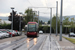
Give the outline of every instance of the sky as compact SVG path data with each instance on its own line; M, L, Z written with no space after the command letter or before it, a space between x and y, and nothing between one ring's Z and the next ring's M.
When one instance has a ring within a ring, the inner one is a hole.
M11 8L12 7L16 8L14 10L18 12L16 13L22 12L24 15L25 10L29 7L56 7L56 1L58 1L58 13L60 17L60 10L61 0L0 0L0 16L6 17L9 16L11 11L12 11ZM63 16L75 15L75 2L74 4L75 0L63 0ZM39 13L40 11L39 16L41 16L49 18L50 16L50 9L48 8L31 8L35 11L39 11ZM56 13L56 8L53 8L52 11L52 15L55 15Z

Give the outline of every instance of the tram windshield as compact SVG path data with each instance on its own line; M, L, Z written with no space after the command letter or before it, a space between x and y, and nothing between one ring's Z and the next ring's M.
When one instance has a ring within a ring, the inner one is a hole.
M28 31L36 31L36 24L28 24Z

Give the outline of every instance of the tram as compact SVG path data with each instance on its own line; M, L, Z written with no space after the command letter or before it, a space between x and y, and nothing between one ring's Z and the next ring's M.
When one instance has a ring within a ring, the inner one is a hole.
M36 36L37 38L38 34L38 23L36 22L28 22L27 27L27 37L33 36L31 37Z

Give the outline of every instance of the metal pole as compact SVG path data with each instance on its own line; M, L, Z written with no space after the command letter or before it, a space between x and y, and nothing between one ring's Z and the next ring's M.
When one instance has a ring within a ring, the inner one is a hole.
M13 31L13 8L12 11L12 24L11 28Z
M62 8L63 4L63 0L61 0L61 7L60 18L60 41L62 41L62 10L63 6Z
M13 8L12 11L12 21L11 30L13 30ZM12 33L11 36L12 38Z
M56 1L56 37L58 33L57 26L58 20L57 22L58 18L58 1Z
M29 17L30 15L30 10L29 8L28 15ZM32 21L32 20L33 19L29 20Z
M20 26L21 34L22 34L21 23L21 16L20 18Z
M38 27L39 25L39 10L38 12Z
M33 13L33 23L34 21L34 11Z
M21 31L21 15L19 19L20 19L19 27L19 31Z
M11 7L12 11L12 19L11 30L13 30L13 12L14 10L13 9L15 8ZM12 38L12 33L11 36Z
M33 23L34 21L34 14L33 16Z
M19 30L22 34L21 25L21 15L19 19L20 21L19 26ZM22 15L21 11L19 14Z
M50 13L50 36L51 34L51 29L52 17L52 8L50 8L51 12Z

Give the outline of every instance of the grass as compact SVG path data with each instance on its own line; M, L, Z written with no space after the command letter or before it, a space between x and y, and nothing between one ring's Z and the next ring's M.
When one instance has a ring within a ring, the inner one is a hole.
M69 38L63 36L63 38L64 38L75 44L75 39Z

